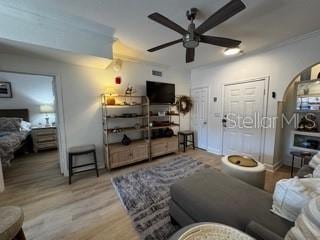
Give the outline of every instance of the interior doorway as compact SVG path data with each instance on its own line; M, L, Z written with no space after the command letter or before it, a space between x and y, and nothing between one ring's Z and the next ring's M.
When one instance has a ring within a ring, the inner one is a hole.
M275 153L277 154L277 158L280 164L289 166L294 165L294 167L301 168L301 161L295 161L292 164L292 158L291 151L311 152L312 153L320 151L320 101L320 62L305 69L296 76L287 87L282 101L278 103L278 110L285 119L282 124L277 130L277 135L279 139L279 144L276 144ZM307 119L306 124L303 124L303 118ZM311 127L307 126L311 123Z
M193 106L191 114L191 126L193 126L193 129L195 133L195 145L199 148L206 150L207 150L208 146L208 90L207 86L202 88L198 88L192 89L191 94L193 101Z
M0 78L2 82L10 84L11 94L6 98L1 99L0 104L0 117L9 121L14 121L19 118L19 128L16 132L9 129L0 129L1 138L0 147L2 146L1 157L2 175L6 178L6 172L13 168L17 162L25 157L32 158L33 156L38 159L48 152L52 158L53 155L58 169L63 175L63 167L60 149L61 149L61 136L59 116L59 110L56 80L54 76L14 72L0 71ZM39 167L35 160L35 168Z
M239 83L225 85L224 90L224 114L222 122L223 128L223 155L242 154L251 156L259 161L262 161L263 130L263 128L259 120L263 118L265 114L267 81L264 79L255 80Z

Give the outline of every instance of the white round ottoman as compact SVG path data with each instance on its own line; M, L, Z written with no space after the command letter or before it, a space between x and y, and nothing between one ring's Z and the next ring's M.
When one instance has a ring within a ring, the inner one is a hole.
M262 189L264 188L265 177L265 173L266 169L265 166L252 158L247 156L233 155L228 155L223 157L222 156L221 162L222 160L222 172L226 174L230 175L248 183L254 186L258 187Z

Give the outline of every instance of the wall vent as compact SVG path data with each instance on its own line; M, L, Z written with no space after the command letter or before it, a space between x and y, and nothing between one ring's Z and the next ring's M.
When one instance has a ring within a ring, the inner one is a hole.
M160 71L152 70L152 74L153 76L162 77L162 72Z

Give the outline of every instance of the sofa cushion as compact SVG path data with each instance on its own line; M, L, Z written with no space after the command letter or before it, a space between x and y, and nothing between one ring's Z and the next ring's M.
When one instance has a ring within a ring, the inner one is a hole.
M294 222L298 216L301 212L302 208L313 198L320 194L320 179L316 178L306 178L300 179L296 177L289 179L283 179L277 182L273 196L273 200L272 211L276 214L292 222Z
M172 200L197 222L216 222L226 224L244 231L248 223L252 220L264 226L282 237L284 236L293 224L286 220L281 218L270 212L272 204L272 194L268 193L264 191L232 177L211 169L207 169L182 180L171 186L171 194Z
M316 240L320 239L320 196L318 197L313 199L303 208L302 212L297 219L293 228L291 228L287 235L286 234L285 240L299 240L301 239Z
M318 154L315 154L309 162L308 165L313 168L316 168L319 164L320 166L320 152L316 153Z
M257 240L283 240L283 238L282 238L270 230L265 228L265 227L253 221L252 221L247 225L246 229L246 233L253 237Z
M314 170L312 174L314 178L320 178L320 165L318 165Z

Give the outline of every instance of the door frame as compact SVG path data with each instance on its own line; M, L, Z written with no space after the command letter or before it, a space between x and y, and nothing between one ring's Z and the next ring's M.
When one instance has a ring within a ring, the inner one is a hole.
M13 71L0 68L0 72L3 72L19 74L26 74L30 75L43 76L52 77L52 81L53 91L55 98L56 110L56 116L58 119L58 124L57 131L59 142L58 140L59 159L60 171L63 176L68 176L67 163L66 139L65 121L63 105L62 83L61 78L59 74L51 73L41 73L29 71ZM5 190L4 180L2 175L2 169L0 168L1 173L0 174L0 192Z
M251 79L238 81L234 81L226 83L223 85L222 94L222 100L223 98L222 107L222 117L224 116L225 104L225 88L228 86L242 84L255 82L262 81L264 82L264 86L265 92L263 100L263 114L262 118L267 116L269 96L269 87L270 77L268 76L264 76L266 77L262 77ZM260 163L264 163L265 142L266 136L266 128L261 128L261 134L262 140L260 144ZM221 143L221 152L223 155L224 141L224 127L221 127L221 132L222 136Z
M192 98L192 92L193 90L197 90L206 88L208 93L207 96L207 111L208 109L207 118L207 124L206 139L206 143L207 141L206 147L205 149L197 147L197 148L202 149L206 151L208 151L208 136L209 120L210 104L210 87L207 85L203 85L196 87L192 87L190 90L190 95ZM193 125L192 122L192 113L191 111L190 119L190 123L191 127Z

